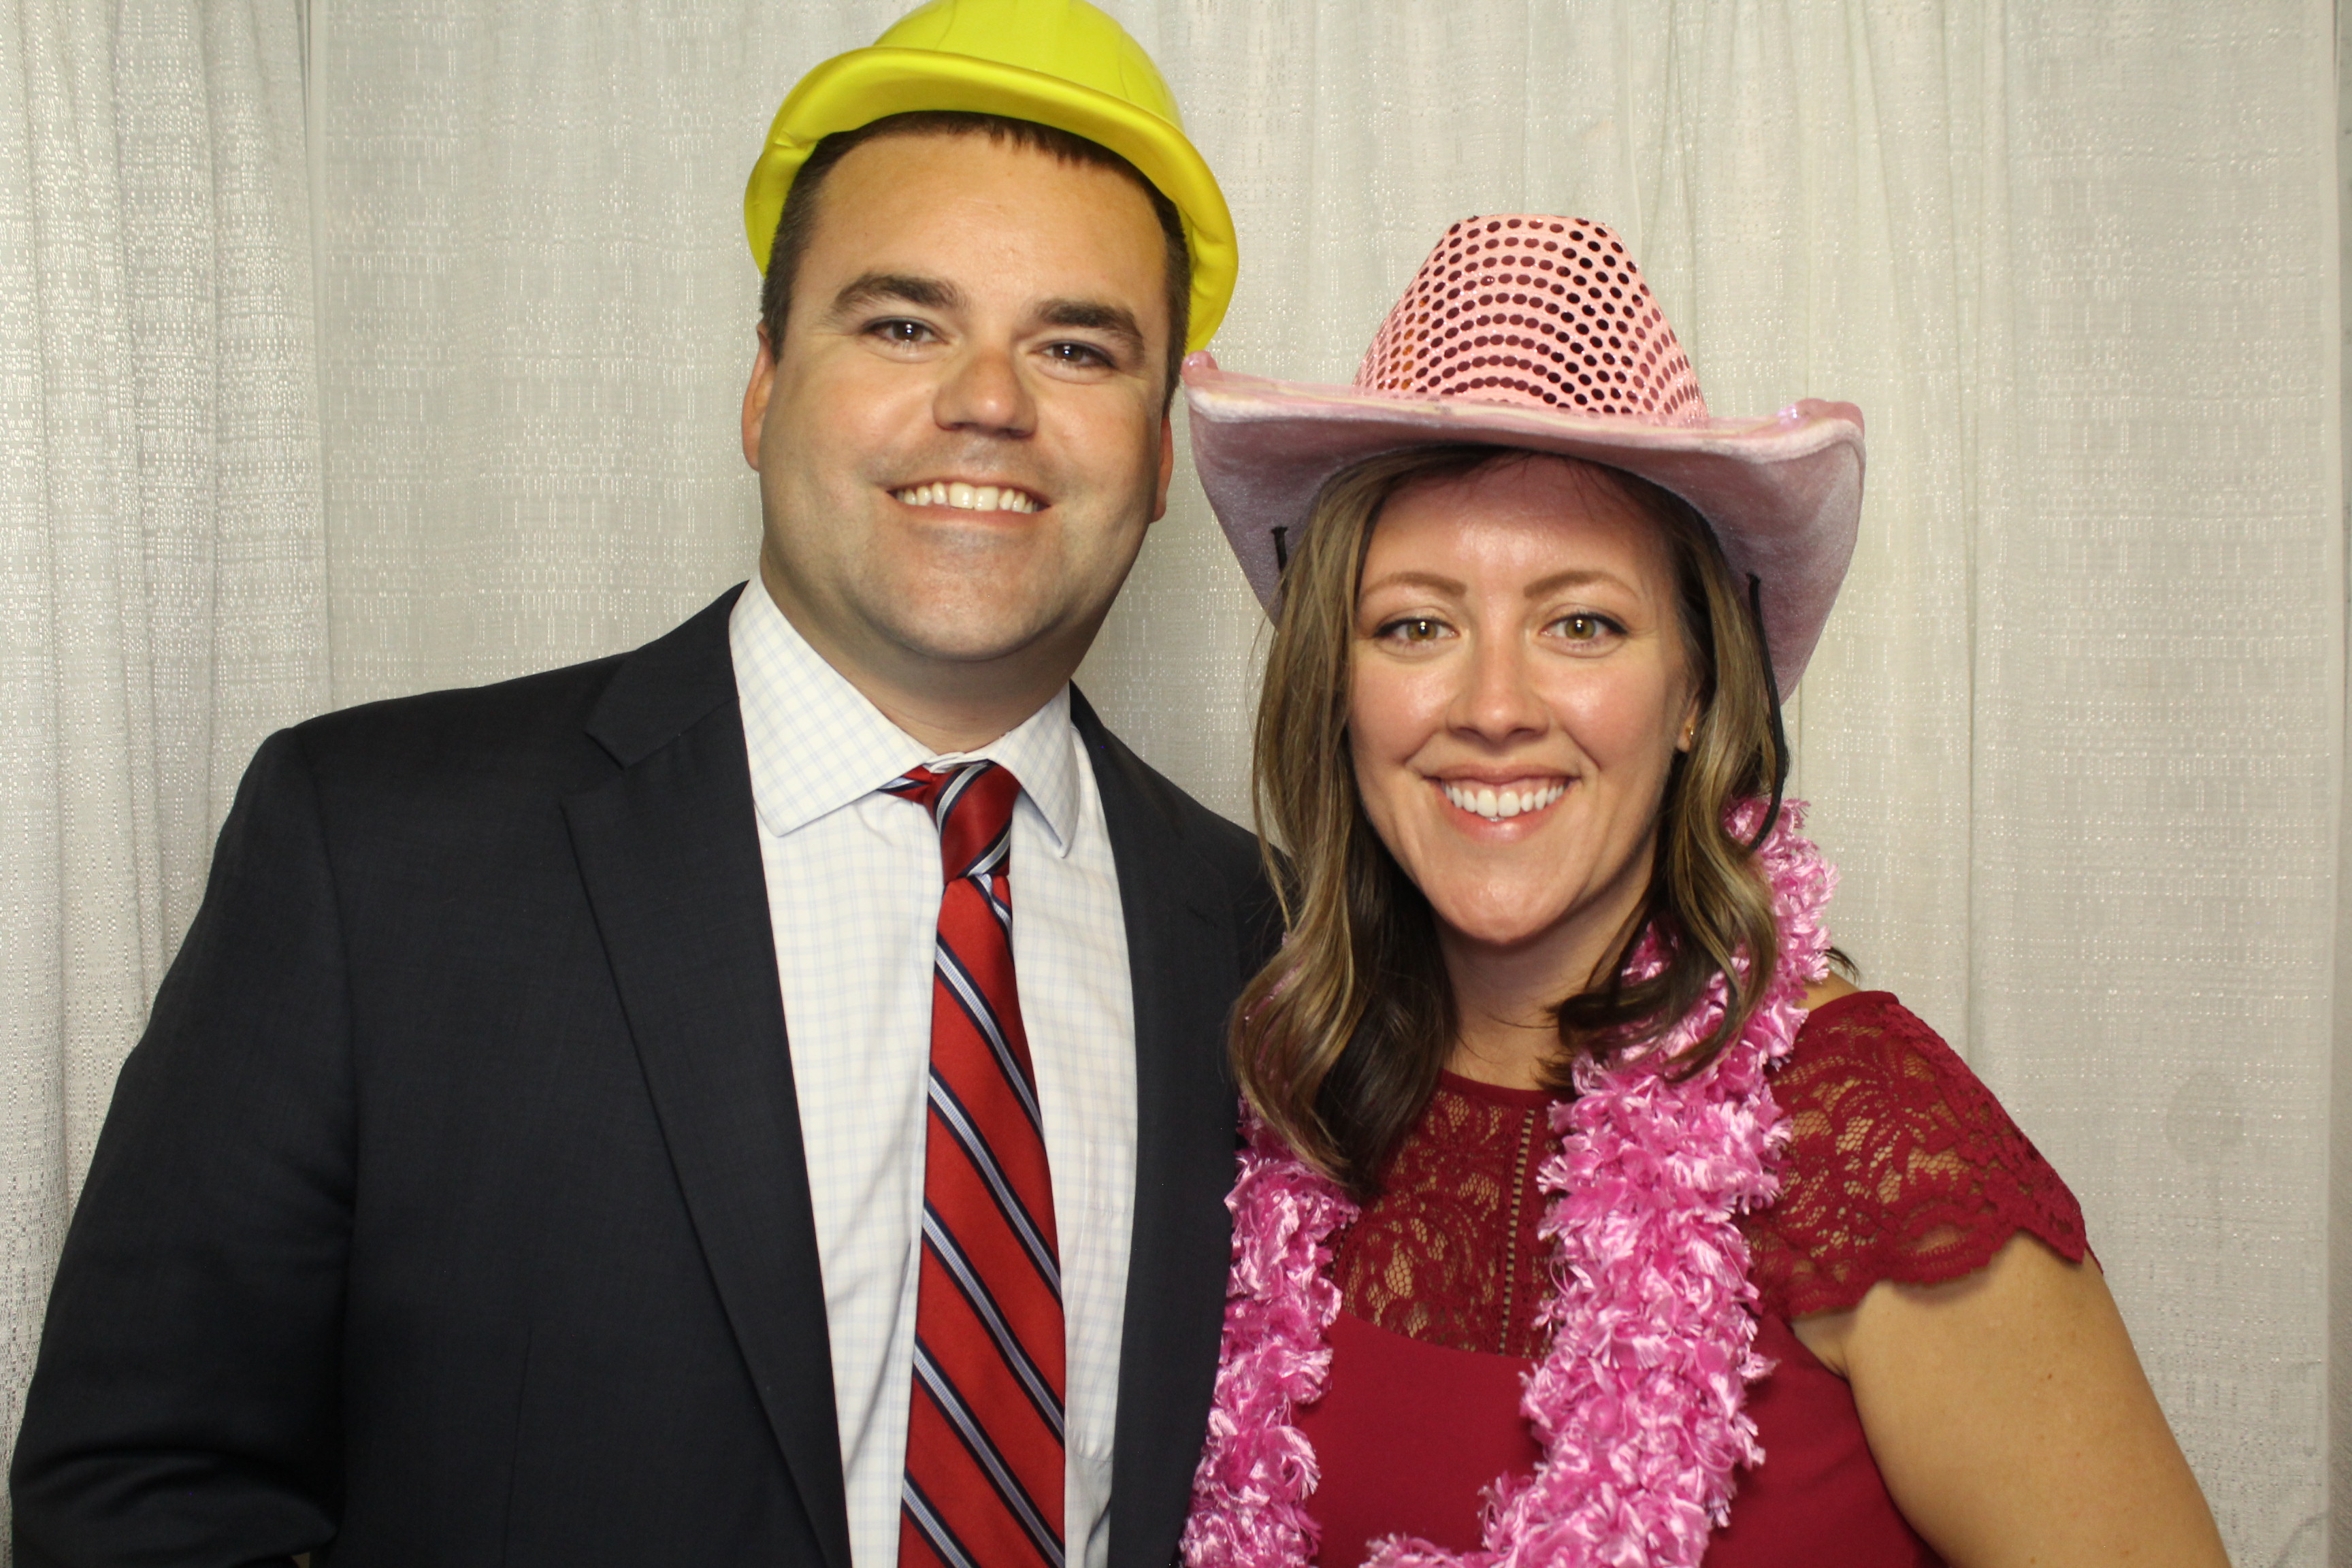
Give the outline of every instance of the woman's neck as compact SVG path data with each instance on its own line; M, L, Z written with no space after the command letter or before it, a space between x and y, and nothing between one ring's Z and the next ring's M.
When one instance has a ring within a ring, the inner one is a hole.
M1554 931L1528 942L1505 948L1485 945L1441 928L1440 942L1455 1001L1456 1032L1446 1070L1477 1081L1515 1089L1544 1088L1562 1058L1554 1009L1570 995L1589 985L1592 975L1619 945L1622 931Z
M1515 1089L1549 1088L1562 1056L1554 1009L1570 994L1589 984L1600 963L1617 949L1616 940L1580 963L1561 968L1556 957L1539 963L1536 954L1466 949L1441 934L1457 1009L1456 1037L1445 1069L1478 1082ZM1801 1005L1807 1012L1859 989L1849 979L1833 971L1807 986ZM1589 977L1572 982L1562 978L1568 973Z

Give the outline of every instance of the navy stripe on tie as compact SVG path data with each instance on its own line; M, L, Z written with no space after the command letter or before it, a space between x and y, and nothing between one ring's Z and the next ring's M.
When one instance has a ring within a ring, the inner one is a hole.
M1007 827L959 875L983 882L1004 860L1009 852L1011 827L1008 819Z
M976 879L975 883L990 910L1005 933L1009 944L1012 924L1012 913L1008 904L997 897L992 881L987 878Z
M882 792L900 796L911 796L919 795L929 786L911 777L901 775L892 779L879 787Z
M935 1551L950 1568L979 1568L976 1563L910 1476L902 1476L902 1509L915 1521Z
M935 969L970 1021L987 1042L1003 1076L1007 1079L1031 1124L1042 1132L1042 1111L1027 1072L1015 1058L983 993L959 957L943 939L935 942Z
M1054 1250L1045 1241L963 1107L935 1067L929 1075L929 1104L982 1177L999 1208L1057 1300L1061 1294L1060 1276Z
M1065 1557L1058 1533L1047 1527L1033 1500L1004 1464L958 1392L937 1363L919 1336L916 1343L915 1363L917 1375L963 1441L968 1450L988 1477L1008 1509L1014 1514L1043 1556L1055 1568L1061 1568Z
M988 1329L1001 1354L1058 1441L1065 1440L1063 1405L1028 1352L1006 1325L999 1307L977 1276L948 1226L928 1202L923 1215L923 1234L934 1255L956 1282L976 1315Z

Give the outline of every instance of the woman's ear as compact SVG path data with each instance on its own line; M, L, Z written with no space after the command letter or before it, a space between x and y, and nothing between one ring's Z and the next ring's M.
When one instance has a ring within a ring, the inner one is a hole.
M1703 712L1698 697L1694 695L1687 700L1675 746L1678 752L1688 753L1694 748L1696 729Z

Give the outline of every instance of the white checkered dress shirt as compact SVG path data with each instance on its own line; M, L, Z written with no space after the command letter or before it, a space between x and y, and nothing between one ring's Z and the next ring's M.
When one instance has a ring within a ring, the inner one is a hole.
M730 625L826 1303L855 1568L895 1568L915 1328L934 935L942 880L937 837L927 813L877 791L912 766L942 759L890 722L803 640L755 578L740 597ZM1039 1089L1059 1237L1067 1342L1066 1536L1072 1565L1103 1568L1134 1177L1133 1009L1121 904L1100 798L1072 722L1067 687L1022 725L971 755L1007 765L1024 786L1013 817L1011 875L1015 973Z

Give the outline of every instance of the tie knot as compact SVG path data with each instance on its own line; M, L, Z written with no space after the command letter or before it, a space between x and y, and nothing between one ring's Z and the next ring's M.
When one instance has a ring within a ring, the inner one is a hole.
M884 786L885 791L923 806L930 814L940 835L943 876L950 880L971 876L1004 876L1008 866L1011 815L1022 787L1009 770L989 760L958 763L940 772L928 765L917 767Z

